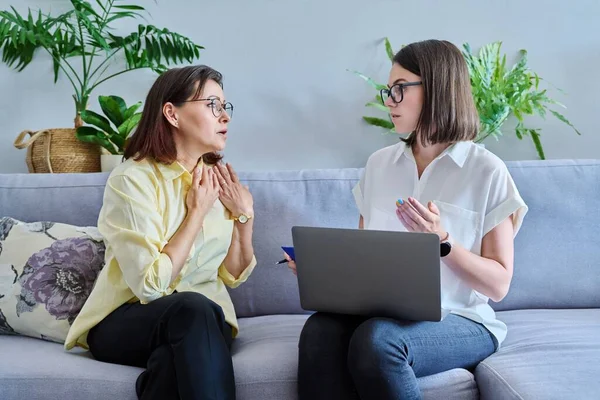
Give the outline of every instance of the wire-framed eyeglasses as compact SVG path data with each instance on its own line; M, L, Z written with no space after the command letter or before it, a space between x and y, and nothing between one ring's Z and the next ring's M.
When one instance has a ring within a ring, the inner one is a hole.
M211 101L208 105L212 110L213 115L218 118L222 115L223 110L226 111L230 119L232 119L234 106L229 102L222 103L218 98L200 98L198 99L187 100L183 102L207 101Z
M421 85L422 83L421 81L415 82L408 82L398 83L393 85L389 88L384 88L380 90L380 95L383 104L387 99L387 98L391 97L393 102L397 104L403 101L404 95L404 89L405 87Z

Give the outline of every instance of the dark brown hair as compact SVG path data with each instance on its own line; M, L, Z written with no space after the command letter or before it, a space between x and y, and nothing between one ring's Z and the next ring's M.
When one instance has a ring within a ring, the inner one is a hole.
M176 106L181 106L185 100L200 98L203 89L207 81L212 80L222 86L222 75L217 71L205 65L199 65L171 69L161 74L151 88L147 96L139 125L127 144L124 154L125 159L133 158L137 161L147 158L151 158L160 163L169 164L177 160L177 152L170 125L163 113L163 105L170 102ZM217 153L207 153L202 158L206 164L215 164L223 157Z
M417 139L424 145L442 143L450 143L476 139L479 127L479 119L473 98L468 68L463 56L458 48L448 41L432 40L427 40L413 43L404 47L395 55L393 62L398 64L407 70L421 77L424 94L423 105L416 129L408 138L402 140L412 147Z

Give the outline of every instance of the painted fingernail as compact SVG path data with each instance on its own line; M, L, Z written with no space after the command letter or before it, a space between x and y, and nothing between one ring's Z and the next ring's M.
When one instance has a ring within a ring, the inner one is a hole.
M401 198L399 198L396 203L398 207L399 206L402 205L404 202Z

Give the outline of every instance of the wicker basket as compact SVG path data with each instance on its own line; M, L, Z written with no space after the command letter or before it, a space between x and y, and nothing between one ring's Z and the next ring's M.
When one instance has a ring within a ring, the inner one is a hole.
M19 149L27 148L26 162L30 173L77 173L100 172L100 151L97 145L82 142L75 137L75 129L44 129L36 132L27 130L20 133L13 145ZM31 136L25 141L27 135Z

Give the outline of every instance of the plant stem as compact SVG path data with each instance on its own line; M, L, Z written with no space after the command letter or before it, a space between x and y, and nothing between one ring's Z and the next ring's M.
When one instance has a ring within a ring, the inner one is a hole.
M110 4L106 9L102 6L104 13L102 20L99 27L101 34L105 27L107 19L112 8L114 2L110 0ZM102 66L109 59L119 50L118 49L109 56L109 57L102 62L99 67L94 70L89 76L88 79L91 80L95 74ZM92 66L93 60L96 55L97 48L94 47L91 55L88 67L88 73Z
M59 68L61 68L67 77L68 77L72 84L76 91L77 87L70 76L62 65L61 63L64 62L69 68L70 69L81 86L83 86L83 84L79 77L78 77L77 73L72 66L66 59L55 56L54 55L50 50L50 49L42 44L42 46L48 53L53 59L59 62Z
M89 78L91 79L91 78L95 76L95 75L102 67L105 64L120 50L122 49L118 48L107 57L91 74Z
M104 82L115 77L124 73L139 69L147 68L149 68L145 66L143 67L138 67L125 70L119 72L109 76L97 82L90 88L90 92L92 91L98 86Z
M77 85L75 83L67 71L60 62L60 61L64 61L69 67L75 75L75 77L78 81L81 85L82 84L81 80L78 77L72 66L65 60L58 57L55 57L49 49L44 46L42 47L49 53L51 57L57 61L59 61L59 67L65 74L71 83L75 91L77 96L81 95Z
M83 86L86 86L87 80L87 65L85 55L85 44L80 20L78 19L79 37L81 46L81 50L82 54L81 55L83 66L83 80L84 78Z
M488 133L483 136L482 138L478 139L479 144L480 143L484 141L485 139L491 135L492 134L488 132Z

